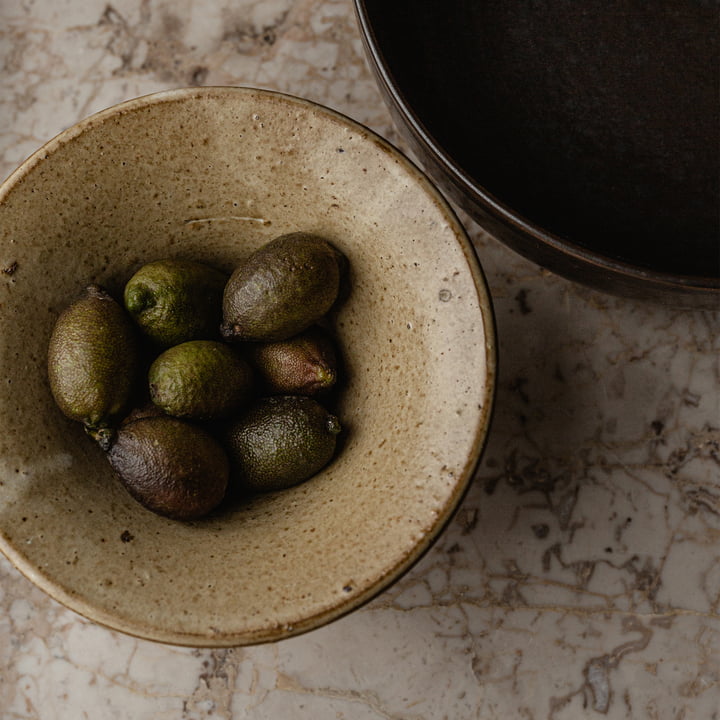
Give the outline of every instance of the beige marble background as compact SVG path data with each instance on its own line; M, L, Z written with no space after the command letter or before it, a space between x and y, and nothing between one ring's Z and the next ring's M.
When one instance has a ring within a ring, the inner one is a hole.
M558 278L517 257L463 216L486 272L496 307L501 362L496 416L490 441L474 485L451 525L432 550L403 580L363 609L318 631L272 645L226 650L172 648L127 637L93 625L49 599L0 558L0 720L222 719L283 720L566 720L578 719L719 720L720 700L720 312L682 312L601 295ZM328 105L358 119L402 147L366 65L350 0L0 0L0 177L5 177L24 157L61 130L96 110L146 92L192 84L249 84L291 92Z

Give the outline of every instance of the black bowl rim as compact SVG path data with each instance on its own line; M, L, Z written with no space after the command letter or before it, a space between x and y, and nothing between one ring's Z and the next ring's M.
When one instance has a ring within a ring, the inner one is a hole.
M435 174L427 167L429 174L445 176L439 182L447 192L449 182L460 196L454 199L482 226L487 222L492 228L491 233L520 254L552 271L571 279L617 294L634 296L639 299L667 300L681 307L720 309L720 277L665 273L611 258L552 233L518 213L460 168L435 139L406 98L389 67L364 0L353 0L364 46L385 98L394 114L400 118L399 129L408 132L437 165Z

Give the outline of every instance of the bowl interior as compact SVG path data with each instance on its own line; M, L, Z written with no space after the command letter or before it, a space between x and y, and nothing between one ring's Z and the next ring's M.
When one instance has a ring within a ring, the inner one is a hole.
M274 639L312 628L359 605L388 584L420 556L447 521L470 480L485 440L494 382L494 339L490 307L482 275L467 239L453 214L425 178L384 141L346 118L297 98L246 88L209 88L166 92L136 100L96 115L63 133L31 157L0 188L0 368L0 546L24 573L58 600L100 623L151 639L191 645L233 645ZM302 486L231 507L193 524L169 521L144 510L119 487L100 450L54 407L46 378L46 345L57 314L91 281L117 292L141 263L169 256L201 259L228 270L266 240L299 229L323 234L345 252L351 263L351 292L334 321L348 377L338 410L346 430L338 456L328 468Z
M638 0L606 3L594 0L511 4L494 1L441 3L436 0L401 0L389 7L380 0L358 0L376 59L388 76L395 102L406 111L405 121L428 135L449 161L453 178L467 177L466 193L504 217L506 224L527 226L526 254L533 255L532 245L547 234L566 247L564 252L589 251L610 270L626 263L634 272L703 278L720 278L720 92L720 42L717 6L697 0L675 0L649 5Z

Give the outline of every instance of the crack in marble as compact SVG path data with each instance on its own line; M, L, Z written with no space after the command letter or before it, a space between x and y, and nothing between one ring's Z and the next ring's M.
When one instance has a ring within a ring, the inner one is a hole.
M384 708L383 704L377 694L368 690L349 690L345 691L333 688L313 687L307 687L292 677L278 672L275 688L281 691L330 699L339 699L352 703L357 703L363 705L385 720L423 720L422 716L413 714L409 715L403 713L402 717Z
M193 717L199 717L198 713L202 714L213 712L213 717L224 720L232 720L233 716L232 705L240 665L244 656L242 649L238 648L204 651L192 651L196 657L204 657L202 662L203 670L198 679L197 685L191 696L183 700L182 709L182 719L186 720Z
M589 659L582 670L585 680L582 686L576 690L563 696L550 698L550 709L546 719L552 720L558 711L562 709L577 695L581 695L583 699L583 708L591 706L594 711L600 714L608 714L613 694L610 678L611 671L617 670L622 660L626 655L643 651L651 641L653 632L641 624L636 617L630 617L623 620L622 630L624 634L635 633L641 634L638 640L629 640L617 646L609 653Z

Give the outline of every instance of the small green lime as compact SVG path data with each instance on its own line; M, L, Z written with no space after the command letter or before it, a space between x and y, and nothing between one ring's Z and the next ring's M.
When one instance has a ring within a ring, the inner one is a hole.
M143 417L119 428L108 451L108 460L128 492L145 507L160 515L182 520L199 518L212 510L223 500L228 485L229 467L227 454L215 438L201 428L185 421L165 416Z
M337 378L337 355L334 342L329 334L316 325L287 340L267 343L247 343L247 356L257 373L262 378L267 394L291 394L313 396L329 389L335 385Z
M309 327L329 311L338 296L344 257L336 248L323 238L305 232L297 232L281 236L261 247L233 272L224 291L222 335L226 339L236 341L274 341L287 339Z
M283 489L307 480L330 462L335 452L337 437L341 429L338 418L330 413L312 398L300 396L274 396L259 399L236 419L230 423L226 433L226 442L232 467L240 486L253 491L271 491Z
M219 338L219 328L222 316L222 297L227 278L225 274L203 263L180 259L167 259L146 264L137 271L127 283L124 292L125 306L144 334L160 347L167 347L191 340Z
M84 295L61 313L52 332L48 348L48 373L52 394L61 411L70 418L83 423L91 433L114 425L128 408L139 369L139 344L135 327L123 308L107 292L97 285L90 285Z
M176 417L209 420L225 417L243 407L249 400L252 390L252 369L235 350L222 342L203 340L184 342L166 350L151 364L148 375L151 400L168 414Z

